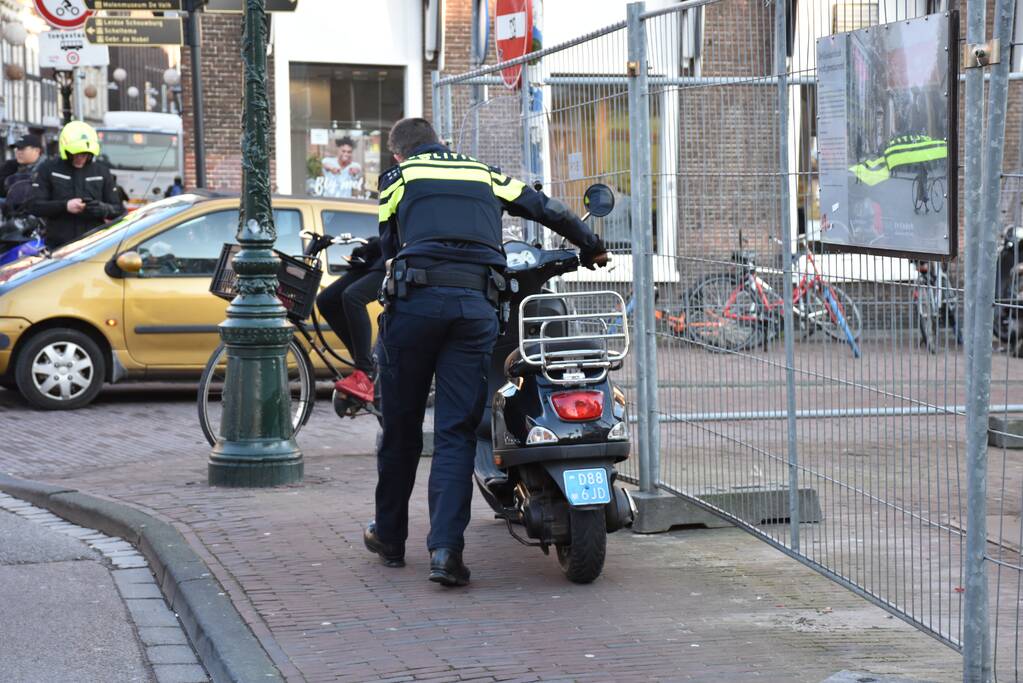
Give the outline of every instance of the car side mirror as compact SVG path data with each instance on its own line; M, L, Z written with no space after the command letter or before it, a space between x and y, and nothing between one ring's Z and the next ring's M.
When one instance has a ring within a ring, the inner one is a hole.
M143 267L143 262L141 256L135 251L128 251L118 255L115 260L115 265L124 273L137 273L141 271Z
M607 185L598 183L588 187L584 194L583 201L585 208L590 216L603 217L607 215L613 210L615 203L614 193Z

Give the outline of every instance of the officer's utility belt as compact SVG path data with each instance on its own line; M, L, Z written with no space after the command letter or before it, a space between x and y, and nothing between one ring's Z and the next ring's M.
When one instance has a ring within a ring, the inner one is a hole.
M396 259L391 262L389 271L385 280L385 291L388 296L403 299L408 296L408 288L431 286L465 288L482 292L495 307L499 305L501 295L505 289L505 279L502 273L495 268L480 266L487 271L474 273L443 268L439 266L431 269L410 267L405 259Z

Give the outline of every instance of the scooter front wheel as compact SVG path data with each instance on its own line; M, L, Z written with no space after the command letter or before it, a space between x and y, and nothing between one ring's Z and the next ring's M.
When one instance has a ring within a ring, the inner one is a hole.
M562 570L568 579L575 583L585 584L593 581L601 574L605 560L607 535L604 509L592 509L586 510L570 509L570 535L571 543L567 545L556 545L557 556Z

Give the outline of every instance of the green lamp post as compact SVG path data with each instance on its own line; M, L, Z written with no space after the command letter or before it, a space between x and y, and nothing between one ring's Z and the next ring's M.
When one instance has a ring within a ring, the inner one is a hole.
M221 337L228 350L220 436L212 451L208 463L208 484L215 486L238 487L267 487L302 480L303 457L293 437L285 352L293 330L276 295L278 260L272 250L276 236L271 203L268 136L270 118L266 84L267 25L264 0L245 0L243 44L245 99L242 148L243 182L238 240L241 247L232 264L238 276L238 295L227 308L227 319L220 326Z

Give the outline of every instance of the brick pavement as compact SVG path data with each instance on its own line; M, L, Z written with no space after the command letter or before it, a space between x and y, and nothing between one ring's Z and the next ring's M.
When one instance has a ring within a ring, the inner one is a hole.
M5 435L0 472L68 485L133 504L172 522L205 559L288 679L315 681L597 680L820 681L843 669L942 681L960 679L959 658L955 653L738 530L684 530L647 538L623 531L610 537L605 575L590 587L564 581L554 559L518 545L477 499L465 559L474 571L470 588L451 592L426 581L425 491L416 490L407 568L384 569L361 546L361 526L371 515L375 468L370 453L375 431L371 420L339 422L323 404L299 439L307 458L305 483L268 490L217 490L205 486L206 446L197 428L191 392L141 384L107 391L95 405L68 414L29 411L14 394L0 390L0 427Z

